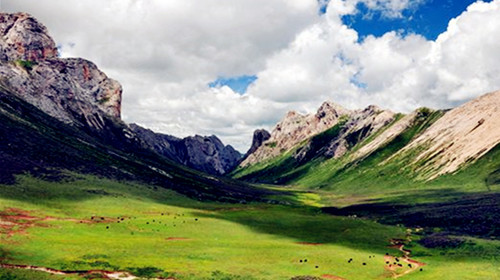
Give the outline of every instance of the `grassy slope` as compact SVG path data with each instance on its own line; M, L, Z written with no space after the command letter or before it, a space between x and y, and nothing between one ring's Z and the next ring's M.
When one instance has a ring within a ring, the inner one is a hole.
M93 131L85 127L78 127L66 125L47 115L33 106L5 92L0 88L0 183L12 183L13 175L28 172L40 177L59 178L58 170L62 169L102 176L115 179L124 179L138 181L160 187L172 189L194 198L228 201L255 200L268 193L244 183L222 177L210 176L174 163L169 160L141 147L139 142L128 138L124 132L125 124L114 120L108 120L105 129L98 131Z
M3 215L23 210L35 217L55 217L49 220L35 221L32 226L10 237L2 230L0 248L4 262L35 265L68 270L83 269L127 270L137 272L138 268L155 267L162 271L158 275L174 275L179 279L286 279L298 275L336 275L351 279L367 279L384 278L391 275L384 268L383 256L387 252L400 256L399 251L387 248L389 238L404 238L404 227L386 226L367 220L321 214L316 208L303 206L284 206L264 204L222 204L194 201L168 190L129 183L72 174L74 180L60 183L46 182L23 176L16 185L0 185L0 210ZM417 280L421 275L428 279L447 279L442 277L447 274L451 280L461 275L466 279L493 279L498 273L498 256L500 245L497 241L488 241L492 244L462 248L459 254L450 250L434 249L425 249L413 242L413 250L419 253L417 260L428 263L423 272L413 272L404 278ZM104 222L88 223L92 216L105 217ZM296 244L296 242L324 243L317 246ZM183 237L187 240L168 240L169 237ZM354 263L347 263L348 258L354 258ZM301 259L307 259L308 263L299 263ZM3 268L0 275L7 273ZM118 223L118 217L125 219ZM17 279L31 279L26 276Z
M325 146L329 141L337 136L345 124L346 120L341 120L338 124L323 132L314 136L309 140L302 142L293 149L284 153L277 157L266 160L244 168L238 168L230 174L235 178L242 180L247 180L253 182L276 183L285 183L290 180L287 176L294 177L300 176L297 174L307 174L312 165L310 161L313 160L316 162L324 159L315 159L312 155L307 157L307 162L297 162L293 156L295 152L306 145L311 152L311 154Z

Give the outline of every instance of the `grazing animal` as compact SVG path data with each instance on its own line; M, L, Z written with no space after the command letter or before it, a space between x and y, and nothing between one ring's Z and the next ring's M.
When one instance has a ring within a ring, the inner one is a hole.
M304 259L304 262L307 262L307 259Z
M319 266L315 266L315 268L319 268Z
M419 271L423 271L423 269L421 267Z
M363 263L361 264L365 266L366 264L367 263Z
M106 229L109 229L109 226L106 226Z

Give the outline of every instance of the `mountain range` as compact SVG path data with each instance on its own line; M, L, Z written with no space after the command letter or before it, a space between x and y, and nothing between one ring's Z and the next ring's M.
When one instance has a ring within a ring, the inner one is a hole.
M500 91L485 94L456 108L442 109L419 108L407 114L398 113L373 105L353 111L331 101L324 102L315 113L303 114L291 111L269 132L261 128L254 132L250 149L243 155L217 137L196 135L182 138L156 132L136 124L127 124L121 118L122 87L90 61L79 58L61 58L45 26L27 13L0 14L0 279L250 279L316 280L321 279L380 279L404 277L408 279L497 279L500 225Z

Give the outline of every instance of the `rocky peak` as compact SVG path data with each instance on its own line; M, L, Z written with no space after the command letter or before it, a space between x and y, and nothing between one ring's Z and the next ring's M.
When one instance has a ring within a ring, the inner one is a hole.
M283 152L290 150L303 141L332 127L338 123L342 117L351 115L353 112L344 108L341 106L332 102L324 102L314 114L303 115L293 111L288 112L285 116L276 126L271 133L270 138L266 141L243 161L240 166L246 166L270 158L277 156Z
M79 58L58 58L56 47L45 26L29 15L24 13L9 14L0 12L0 74L3 78L0 82L1 87L23 99L55 118L66 123L82 125L99 130L104 129L106 117L120 118L122 88L118 82L109 78L92 62Z
M258 129L254 131L253 136L252 143L250 148L247 152L243 158L244 159L246 159L249 155L253 153L267 140L271 137L271 135L267 130L263 129Z
M349 114L349 111L337 104L330 101L326 101L319 107L315 116L319 119L322 119L326 117L338 118L343 115L348 114Z
M12 14L4 13L0 13L0 36L2 37L0 41L0 59L9 61L20 60L37 61L50 58L54 58L58 56L56 45L52 38L48 34L47 28L30 15L25 13L16 13Z

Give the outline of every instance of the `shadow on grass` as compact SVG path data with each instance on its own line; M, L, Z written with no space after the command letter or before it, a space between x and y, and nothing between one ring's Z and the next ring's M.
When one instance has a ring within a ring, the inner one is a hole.
M400 238L405 235L402 228L382 225L371 221L344 217L334 217L322 214L318 209L308 209L283 206L270 206L264 209L242 209L239 211L225 211L218 213L203 214L197 213L197 215L208 218L221 219L244 225L256 232L275 235L287 238L293 238L299 246L307 246L310 244L318 245L325 244L334 244L357 249L382 253L387 252L387 246L391 238Z
M468 193L456 192L450 190L432 190L428 191L421 191L417 194L413 194L403 195L392 200L382 202L374 200L373 203L369 203L354 205L342 208L328 207L323 208L323 212L335 215L345 216L352 215L373 219L385 224L403 224L410 227L438 228L445 231L456 234L461 234L491 238L497 238L500 234L500 192L494 192ZM439 198L440 202L426 202L416 203L421 200L431 200Z

